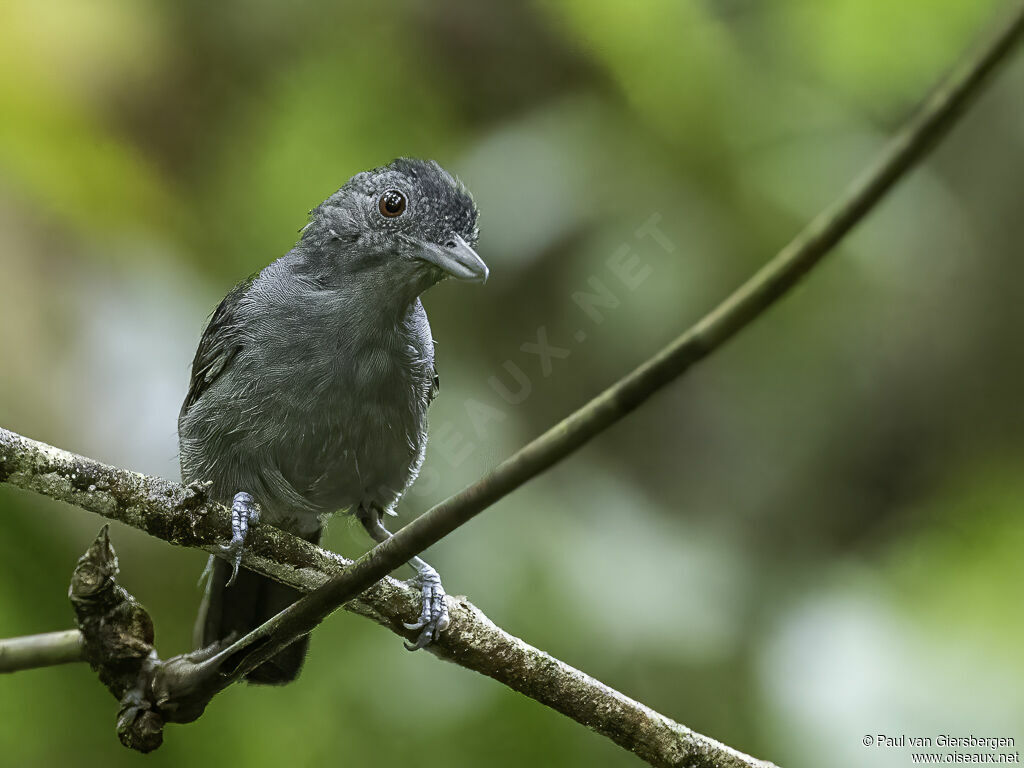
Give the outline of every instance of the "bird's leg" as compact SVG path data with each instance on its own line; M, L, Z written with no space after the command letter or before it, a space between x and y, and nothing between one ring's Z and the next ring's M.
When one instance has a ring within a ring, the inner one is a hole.
M260 512L259 505L255 502L252 496L245 492L239 492L234 495L231 511L231 520L232 538L229 544L221 546L221 552L228 556L233 566L232 574L225 586L230 587L236 580L242 559L246 537L250 526L258 523Z
M443 587L438 572L418 556L414 556L408 562L418 573L422 591L422 607L419 619L414 623L403 623L406 628L412 630L422 630L414 644L405 643L407 650L414 651L424 647L437 638L449 626L450 620ZM381 520L382 511L375 507L368 508L360 507L355 514L367 532L376 542L382 543L393 535L383 526Z

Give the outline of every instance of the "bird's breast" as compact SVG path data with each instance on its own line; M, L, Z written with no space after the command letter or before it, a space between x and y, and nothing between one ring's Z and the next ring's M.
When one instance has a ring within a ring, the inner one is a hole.
M415 477L422 462L426 441L426 414L433 374L432 361L409 345L401 354L388 347L374 347L319 363L324 367L308 379L317 383L303 393L294 393L283 421L288 425L280 445L282 471L292 485L314 505L328 511L369 503L389 507Z

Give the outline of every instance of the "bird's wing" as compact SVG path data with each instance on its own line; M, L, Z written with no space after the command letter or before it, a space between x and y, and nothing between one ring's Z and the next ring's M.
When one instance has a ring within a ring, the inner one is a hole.
M189 388L179 416L183 417L226 369L241 349L241 344L235 331L237 310L245 291L251 283L251 279L237 285L228 293L214 312L201 338L192 366Z

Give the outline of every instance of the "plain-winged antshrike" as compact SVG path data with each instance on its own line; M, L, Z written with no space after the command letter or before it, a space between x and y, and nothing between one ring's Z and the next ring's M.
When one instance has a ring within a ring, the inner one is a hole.
M182 478L189 483L210 482L209 497L232 506L232 539L222 558L211 558L209 581L197 625L197 641L204 645L248 632L298 598L296 591L239 567L248 527L259 518L318 543L324 516L343 509L353 512L376 542L391 536L381 522L416 476L425 452L428 406L438 391L432 336L419 295L446 276L482 283L489 270L473 249L477 238L477 208L466 189L436 163L400 158L387 166L357 175L315 209L295 248L255 276L235 287L216 309L202 337L192 366L191 383L178 420ZM419 558L413 558L423 589L423 609L415 628L422 630L413 648L424 647L449 624L439 574ZM309 642L303 638L247 675L251 682L284 683L297 677Z

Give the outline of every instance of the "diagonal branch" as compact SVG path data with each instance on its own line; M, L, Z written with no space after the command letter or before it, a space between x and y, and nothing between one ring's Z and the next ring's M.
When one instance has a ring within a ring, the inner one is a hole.
M754 759L683 726L502 630L465 598L448 597L452 625L428 650L438 657L484 674L600 733L655 766L706 768L772 768L770 763ZM62 501L134 527L176 545L218 552L218 543L230 538L230 511L177 483L117 468L23 437L0 427L0 482ZM247 542L246 567L300 589L313 591L340 573L351 561L267 524L251 529ZM420 591L388 576L345 605L345 610L367 617L408 640L416 637L401 624L420 614ZM187 656L168 660L169 666L162 669L161 689L177 686L183 700L194 692L188 689L203 661L189 667ZM189 700L182 709L188 713L196 702ZM215 677L212 684L219 690L219 680Z
M517 488L554 465L624 417L750 324L783 296L851 231L952 127L1001 62L1007 58L1024 31L1024 3L1019 3L1007 20L975 54L964 61L928 98L917 114L896 134L873 164L833 204L815 218L796 238L709 314L650 359L523 448L479 480L424 513L327 582L224 651L235 660L234 680L319 624L326 616ZM217 657L209 663L220 664L224 657Z
M781 298L860 222L901 178L916 165L960 117L1000 62L1004 61L1024 32L1024 4L1017 4L1015 12L978 53L962 63L928 99L920 110L899 132L870 167L834 203L816 217L788 245L709 314L650 359L497 466L487 475L424 513L360 559L341 577L325 587L316 605L324 607L333 599L339 604L455 530L476 515L553 465L617 422L737 334Z
M314 627L339 606L367 615L402 635L400 617L415 615L413 592L385 575L414 555L433 544L633 411L654 394L722 345L781 298L840 241L929 150L953 124L1024 32L1024 4L1020 5L978 54L964 62L929 98L919 113L894 138L879 158L838 201L812 221L785 249L706 317L670 345L559 424L547 431L477 482L427 512L353 564L266 525L252 531L245 567L313 592L208 662L207 671L226 677L224 685ZM498 629L468 602L459 601L452 611L452 629L432 648L436 654L487 674L591 727L655 765L765 765L679 725ZM105 466L0 430L0 480L72 503L135 526L171 542L213 551L229 531L225 509L206 502L200 491Z

